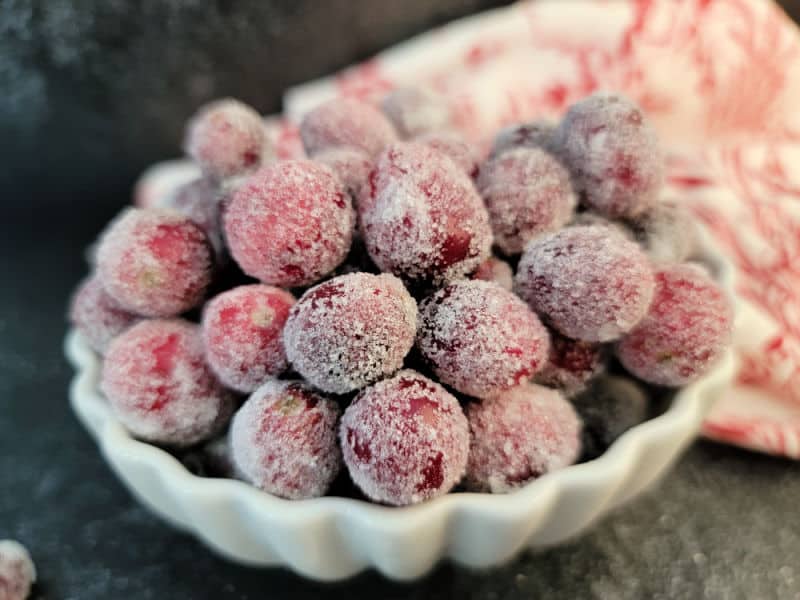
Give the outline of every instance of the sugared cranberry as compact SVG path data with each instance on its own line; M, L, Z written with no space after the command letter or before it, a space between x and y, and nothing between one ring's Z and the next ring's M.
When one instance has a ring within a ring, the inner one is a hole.
M260 167L265 141L264 124L260 115L250 107L234 99L225 99L212 102L202 107L188 123L184 145L185 150L200 166L203 172L212 177L220 179L242 174Z
M542 315L556 330L570 338L593 342L604 342L616 339L635 327L645 315L653 297L654 279L649 260L636 243L628 240L611 228L599 226L574 226L530 242L521 258L515 280L516 290L538 314Z
M492 256L481 263L472 275L472 279L487 281L492 281L498 284L505 289L510 291L513 287L513 271L511 267L507 262Z
M286 160L266 166L253 175L234 192L223 213L224 228L231 255L244 272L268 284L285 287L291 287L311 284L330 272L344 260L351 243L354 224L354 211L343 185L328 167L308 160Z
M709 371L720 358L730 342L733 314L731 303L720 288L703 270L688 264L662 266L655 274L655 293L648 312L644 319L620 341L617 347L617 355L625 368L636 376L651 383L669 386L678 386L690 383Z
M190 220L171 211L156 209L128 209L113 221L102 237L97 253L97 269L103 288L125 310L152 317L176 315L193 307L200 302L210 281L213 264L210 245L203 230Z
M519 254L528 242L546 233L558 230L571 219L576 203L576 198L572 190L569 174L557 160L540 148L516 148L505 152L482 167L477 183L487 207L496 245L507 255Z
M676 204L669 202L658 202L645 213L631 222L631 227L637 240L651 259L656 262L682 262L689 258L695 248L697 241L696 225L689 212Z
M503 128L496 134L489 158L494 158L509 150L522 147L529 148L539 148L552 153L556 153L555 136L556 124L546 120L537 120L529 122L514 124Z
M161 207L165 198L171 197L178 188L201 177L201 172L198 166L188 159L177 159L157 163L147 168L139 177L134 185L133 204L140 208L154 208Z
M371 105L351 98L336 98L323 103L305 115L300 125L300 135L306 152L310 157L327 148L343 146L359 149L371 157L375 156L396 139L396 133L391 123L380 111Z
M283 381L273 380L264 384L255 391L234 416L229 434L232 459L237 473L260 489L277 496L293 500L318 497L325 493L341 467L341 454L335 437L340 410L336 402L317 393L300 381Z
M326 165L333 171L344 185L354 204L357 200L364 186L367 182L372 166L372 161L366 153L357 149L343 146L330 148L319 152L314 155L314 160Z
M551 344L548 359L544 367L536 374L535 381L543 385L558 388L569 398L582 390L588 381L604 370L606 361L606 353L604 348L601 344L570 339L561 335L555 331L550 331Z
M372 500L393 505L415 504L446 493L463 477L469 448L469 434L467 421L457 400L440 385L411 370L403 370L391 379L381 381L362 391L345 411L341 421L340 438L344 461L354 482Z
M278 288L265 285L246 285L221 293L206 304L204 309L202 327L206 356L209 365L217 376L226 386L241 392L250 393L271 377L282 373L288 366L283 344L283 329L290 310L295 300L291 294Z
M110 341L139 320L138 316L123 309L106 293L96 275L90 277L83 281L76 291L72 299L70 310L70 321L82 334L91 348L101 354L105 352Z
M466 407L471 435L471 442L465 484L472 491L506 493L514 490L545 474L572 464L579 457L581 423L573 408L559 391L533 384L526 384L511 389L492 399L471 403Z
M550 341L547 331L527 305L514 294L491 282L462 280L450 284L422 301L419 308L420 322L416 345L442 382L465 394L481 398L489 397L529 379L546 363Z
M230 393L223 389L205 364L202 340L199 327L181 320L148 320L135 325L113 340L108 349L103 367L101 387L118 419L132 434L144 440L176 446L187 446L210 437L224 427L233 409L233 401Z
M314 386L324 391L340 394L358 389L396 371L413 344L416 328L416 304L399 279L388 274L373 275L362 272L336 277L308 290L293 307L284 330L284 341L288 358L295 369Z
M561 157L571 172L578 189L585 195L586 205L608 217L634 217L644 212L656 202L663 175L663 162L656 135L640 108L619 94L597 93L578 102L571 107L559 126L556 136Z
M413 142L424 144L440 152L449 158L465 173L471 177L477 176L479 168L479 158L475 149L461 135L454 131L448 130L437 131L429 132L413 138Z
M473 271L489 256L492 237L486 210L470 179L448 158L426 145L413 143L400 143L391 146L380 156L369 178L369 184L359 203L359 214L366 246L375 263L384 271L389 271L410 282L439 284L459 278Z
M401 138L411 138L429 132L445 129L451 124L451 114L450 109L445 99L436 93L426 88L408 86L395 89L384 98L381 104L382 111L394 125Z
M29 596L33 584L36 580L36 572L34 564L26 548L14 540L0 540L0 600L26 600Z

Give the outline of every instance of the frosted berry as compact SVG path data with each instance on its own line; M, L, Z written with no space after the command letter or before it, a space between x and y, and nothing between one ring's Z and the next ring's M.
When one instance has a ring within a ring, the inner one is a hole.
M625 368L637 377L651 383L669 386L681 386L693 381L709 371L720 358L730 343L733 315L731 303L717 284L702 270L692 265L675 264L661 267L655 274L656 287L652 303L645 318L618 343L617 355Z
M529 122L514 124L503 128L496 134L490 154L491 159L509 150L522 147L529 148L539 148L552 153L556 149L555 138L556 124L546 120L537 120Z
M552 330L550 337L551 343L548 359L545 365L535 378L537 383L560 389L565 395L570 398L585 388L586 384L605 369L607 354L603 345L596 343L574 340L563 336Z
M211 280L213 260L210 244L203 230L190 220L171 211L156 209L128 209L112 222L101 238L97 253L97 270L104 289L124 310L151 317L173 316L192 308L200 302Z
M314 160L326 165L334 172L343 184L354 204L357 200L364 186L367 182L372 166L372 161L368 155L360 150L343 146L330 148L319 152L314 155Z
M448 130L444 130L423 134L414 138L412 142L424 144L440 152L449 158L465 173L471 177L476 177L479 170L479 158L476 151L461 135L454 131Z
M487 207L496 245L507 255L519 254L528 242L546 233L560 229L571 219L576 203L576 198L572 190L569 174L556 159L540 148L516 148L505 152L482 167L477 183Z
M471 272L489 256L492 238L486 210L470 179L448 158L430 147L414 143L400 143L389 147L379 158L370 176L369 184L359 203L359 213L363 236L370 256L382 270L391 272L409 282L440 284L462 277Z
M644 212L656 202L663 176L663 162L656 135L643 113L635 104L620 95L611 93L597 93L578 102L571 107L562 121L556 135L561 156L570 170L576 184L585 197L586 205L609 217L634 217Z
M172 195L165 197L160 206L174 211L189 219L200 227L205 232L218 260L225 255L225 244L222 230L221 207L224 191L217 182L209 178L200 178L182 185L176 189Z
M156 163L149 167L141 173L134 186L133 202L138 208L154 208L162 206L164 199L171 197L178 188L201 177L201 172L198 166L188 159L177 159Z
M493 281L505 289L510 291L513 287L513 271L510 265L505 261L492 256L481 263L472 275L472 279L487 281Z
M521 258L515 280L516 289L522 298L553 327L567 337L592 342L604 342L614 340L634 328L645 315L653 297L654 279L649 260L636 244L609 227L598 226L574 226L535 240L529 244Z
M32 560L26 548L14 540L0 540L0 600L26 600L29 596L33 584L36 580L36 571Z
M91 276L82 282L73 296L70 309L70 321L82 334L91 348L97 352L103 354L111 340L139 320L138 316L120 308L118 304L105 292L100 281L97 276Z
M637 240L651 259L657 262L682 262L689 258L695 248L697 241L697 235L695 222L688 211L673 203L667 202L659 202L645 213L630 223Z
M451 124L451 112L446 100L438 94L426 88L408 86L398 88L385 96L381 104L382 111L394 125L401 138L411 138L424 133L445 129Z
M237 287L218 295L207 303L203 313L202 330L207 362L217 376L226 386L243 393L251 393L269 378L283 372L288 365L283 345L283 328L295 299L290 293L275 287L257 284Z
M336 98L323 103L305 115L300 124L300 135L307 154L312 157L317 153L328 148L342 146L358 149L375 158L387 145L396 140L396 133L391 123L380 111L370 104L350 98Z
M230 393L223 389L205 364L202 340L199 327L184 321L177 320L148 320L135 325L113 340L108 349L103 367L101 387L118 419L133 435L144 440L176 446L187 446L211 437L224 427L233 409L233 401Z
M252 108L234 99L224 99L212 102L202 107L188 123L184 145L185 150L200 166L204 173L212 177L221 179L243 174L257 168L261 163L265 140L264 124L260 115Z
M511 492L543 475L574 463L580 454L581 421L570 404L559 391L533 384L525 384L511 389L492 399L471 403L466 407L471 435L469 458L465 480L466 487L473 491L500 493Z
M461 280L450 284L422 301L419 308L420 321L417 339L417 346L440 380L465 394L481 398L489 397L529 379L546 363L549 349L549 337L547 331L527 305L515 295L492 282Z
M235 190L223 213L224 228L231 255L245 273L268 284L284 287L292 287L311 284L330 272L344 260L351 243L354 224L354 211L343 185L328 167L308 160L288 160L272 164L261 169Z
M381 381L362 391L345 411L341 421L340 438L344 461L355 484L372 500L393 505L415 504L447 493L463 476L468 456L469 436L467 421L457 400L440 385L412 370L403 370L391 379Z
M230 431L231 456L237 473L260 489L277 496L293 500L323 496L341 467L341 454L337 443L336 434L340 410L336 402L317 393L300 381L282 381L274 380L265 383L254 392L234 416Z
M313 385L323 391L340 394L355 390L393 373L402 366L403 360L413 344L416 328L416 304L399 279L387 274L353 273L336 277L306 291L291 311L284 330L284 341L288 358L295 370Z

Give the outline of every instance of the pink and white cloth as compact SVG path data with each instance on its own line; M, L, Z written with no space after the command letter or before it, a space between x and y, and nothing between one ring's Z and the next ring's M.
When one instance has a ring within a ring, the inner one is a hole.
M554 0L521 3L461 20L424 34L334 76L289 90L285 99L285 117L272 119L268 128L279 157L302 154L296 123L302 115L321 101L342 94L375 101L398 84L427 84L449 97L458 127L484 149L498 127L538 117L558 118L570 104L597 89L620 90L643 106L656 125L668 153L668 177L665 195L684 202L707 225L739 269L739 293L747 301L735 343L741 362L737 385L716 406L703 427L705 436L770 453L800 458L800 32L780 8L766 0L646 0L635 2L574 0L566 3Z

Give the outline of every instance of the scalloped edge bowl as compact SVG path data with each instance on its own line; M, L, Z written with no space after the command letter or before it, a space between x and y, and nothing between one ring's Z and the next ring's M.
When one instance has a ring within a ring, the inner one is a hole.
M545 475L517 491L504 495L454 493L414 506L398 508L376 505L360 500L336 497L291 501L272 496L240 481L197 477L166 451L135 439L118 423L99 391L100 361L74 329L65 340L65 352L77 372L69 387L72 409L100 445L103 456L137 499L170 524L194 534L214 550L233 561L254 566L286 566L304 576L320 580L340 580L372 567L392 579L409 580L422 576L445 557L466 566L483 568L501 564L525 549L558 544L585 530L607 512L625 503L659 479L694 438L714 401L730 386L736 368L732 349L707 376L678 391L667 411L627 431L599 458ZM699 256L738 305L733 293L734 272L730 263L716 250L705 230L699 227Z

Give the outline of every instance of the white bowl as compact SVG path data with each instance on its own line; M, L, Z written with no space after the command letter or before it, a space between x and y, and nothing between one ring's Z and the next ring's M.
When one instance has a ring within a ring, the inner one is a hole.
M355 499L332 497L295 501L276 498L240 481L197 477L166 451L133 439L114 417L98 388L101 363L79 334L72 330L66 338L66 352L77 371L70 388L71 404L76 414L97 440L106 459L137 498L172 525L191 532L227 558L250 565L285 566L313 579L332 580L346 578L372 566L390 578L407 580L422 576L444 557L472 567L488 567L505 561L526 548L557 544L586 529L608 511L621 505L659 479L694 437L711 405L729 386L735 370L733 353L729 351L710 374L679 391L666 412L627 431L599 458L548 474L517 491L506 495L453 493L415 506L401 508L380 506ZM715 250L706 233L702 230L700 257L733 298L733 270L729 262Z

